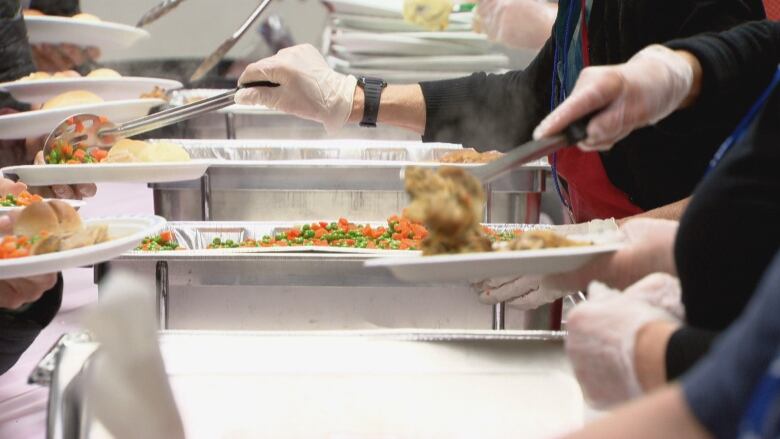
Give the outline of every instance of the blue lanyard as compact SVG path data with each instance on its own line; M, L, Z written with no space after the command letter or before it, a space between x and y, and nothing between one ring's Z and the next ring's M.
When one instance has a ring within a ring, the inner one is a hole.
M727 152L742 138L757 115L768 99L774 89L780 82L780 69L779 67L771 82L740 122L730 136L722 143L709 163L705 176L711 172L720 163Z
M551 82L550 112L554 111L558 104L564 100L566 96L565 86L556 87L558 80L559 46L554 38L554 57ZM570 0L565 23L565 31L562 52L564 62L561 85L564 81L568 72L568 50L569 46L571 23L571 19L574 14L574 6L577 0ZM553 153L551 167L554 187L561 201L571 214L571 207L563 193L560 186L559 175L557 171L557 153ZM560 94L560 98L556 100L556 94Z
M757 384L747 409L740 423L738 439L776 439L780 433L780 355L772 361L763 379Z

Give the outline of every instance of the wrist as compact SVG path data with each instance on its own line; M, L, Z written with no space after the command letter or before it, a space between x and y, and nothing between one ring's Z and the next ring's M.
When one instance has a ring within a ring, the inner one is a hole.
M353 123L359 123L362 119L364 111L365 96L364 91L361 87L356 87L354 92L351 112L348 118L348 122Z
M672 322L659 320L649 322L642 325L635 335L634 366L638 381L645 392L653 390L666 384L667 378L665 367L665 354L668 341L679 326L679 324Z
M691 83L686 96L680 104L679 108L685 108L692 105L699 97L701 90L702 77L703 73L701 64L695 56L689 52L685 51L674 51L687 65L691 71Z

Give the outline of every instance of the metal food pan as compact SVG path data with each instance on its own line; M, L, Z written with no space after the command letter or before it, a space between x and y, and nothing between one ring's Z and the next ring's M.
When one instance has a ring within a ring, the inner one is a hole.
M360 139L318 140L286 140L264 139L241 140L201 139L151 139L150 142L170 142L179 144L187 150L193 158L203 159L236 160L248 161L257 160L301 160L324 159L417 162L423 161L436 162L445 154L461 149L461 145L445 143L424 143L417 141L384 141Z
M404 331L356 331L333 333L256 333L168 332L160 335L160 349L188 438L221 437L239 432L248 437L307 438L311 437L438 438L463 437L501 438L521 435L526 438L550 437L582 425L585 407L582 394L563 352L563 334L554 332ZM89 358L98 346L93 343L70 343L61 350L50 393L50 437L67 439L101 437L100 422L90 417L90 400L84 396L82 376L88 376Z
M170 140L181 145L195 157L216 159L200 181L154 184L155 212L171 220L236 220L278 221L318 217L358 217L368 220L380 221L403 210L408 201L399 172L408 165L435 167L440 165L432 161L442 149L449 151L457 149L457 145L408 142L353 140L331 141L288 141L258 140L252 141ZM545 162L535 162L508 174L487 187L488 201L486 222L538 222L541 194L545 189L545 177L548 167ZM407 156L409 161L383 160ZM332 157L336 154L338 159L313 157Z

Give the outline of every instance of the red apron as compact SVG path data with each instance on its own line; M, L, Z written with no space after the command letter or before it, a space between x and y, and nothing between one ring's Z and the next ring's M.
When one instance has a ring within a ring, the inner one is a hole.
M599 154L595 152L585 152L575 147L560 150L554 157L548 157L551 161L555 160L558 174L565 179L567 186L568 203L571 209L574 221L579 222L614 217L618 219L642 213L643 210L631 202L626 194L612 184L607 175ZM583 63L586 68L590 63L588 41L586 1L581 0L581 22Z

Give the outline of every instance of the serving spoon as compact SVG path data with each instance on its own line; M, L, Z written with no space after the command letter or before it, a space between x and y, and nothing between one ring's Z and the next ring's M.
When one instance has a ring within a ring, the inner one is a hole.
M72 115L59 124L47 137L43 149L44 158L46 163L59 163L59 147L69 145L73 150L82 149L87 155L94 149L108 150L120 139L136 135L192 118L205 113L227 107L233 104L235 95L241 88L260 87L278 87L279 84L267 81L257 81L244 84L238 88L204 99L185 105L169 109L120 124L115 124L103 116L85 113Z

